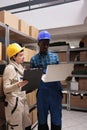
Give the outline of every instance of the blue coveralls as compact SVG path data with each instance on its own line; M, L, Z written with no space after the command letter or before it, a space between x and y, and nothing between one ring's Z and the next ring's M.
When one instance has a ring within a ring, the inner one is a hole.
M62 127L61 126L62 110L62 94L61 90L62 90L61 84L58 80L58 82L54 82L44 83L42 80L38 89L37 98L37 104L38 120L38 124L41 125L42 125L46 124L47 126L47 120L48 112L50 112L51 118L51 126L52 124L54 125ZM48 52L47 55L43 56L38 53L38 54L31 58L30 65L30 67L35 68L43 68L43 73L47 72L46 71L46 69L47 65L52 64L57 64L59 63L59 59L57 55L54 53Z

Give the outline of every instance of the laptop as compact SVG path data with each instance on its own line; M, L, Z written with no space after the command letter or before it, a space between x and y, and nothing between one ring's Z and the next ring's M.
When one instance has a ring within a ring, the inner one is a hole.
M43 82L47 82L60 81L66 80L67 77L72 75L72 72L74 68L74 64L70 63L63 63L59 64L49 65L47 66L46 75L45 73L42 77Z
M23 80L24 78L24 80L28 80L30 82L22 88L22 91L24 91L25 89L26 93L29 93L33 91L39 87L42 75L42 69L35 68L33 69L24 70Z

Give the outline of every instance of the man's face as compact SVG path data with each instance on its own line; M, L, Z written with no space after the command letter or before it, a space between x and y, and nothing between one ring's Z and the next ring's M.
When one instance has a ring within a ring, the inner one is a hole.
M40 49L40 53L42 54L46 54L48 50L49 44L49 40L47 39L43 39L39 41L38 44L38 45Z

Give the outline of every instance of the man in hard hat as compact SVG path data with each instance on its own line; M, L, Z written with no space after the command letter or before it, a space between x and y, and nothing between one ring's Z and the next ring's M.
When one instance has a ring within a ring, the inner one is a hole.
M62 90L61 92L62 88L60 82L50 82L44 83L42 80L38 89L37 98L37 106L38 122L38 130L49 130L49 128L47 122L48 112L50 112L51 118L51 130L61 130L61 121L62 111L61 113L62 107ZM41 31L38 36L38 43L39 49L39 53L32 57L30 61L30 67L33 68L41 68L43 69L43 73L47 73L46 72L47 65L53 64L57 64L59 63L59 59L57 54L53 53L48 51L49 44L51 39L51 37L49 33L50 32L45 31Z
M21 91L21 88L27 84L29 82L25 80L22 80L24 69L22 65L20 64L23 63L24 59L24 47L22 47L18 44L17 43L13 43L11 44L7 47L7 53L8 57L10 60L9 64L6 67L4 71L3 78L3 88L5 96L6 96L5 101L5 109L6 121L8 126L8 130L31 130L31 124L29 116L29 110L26 98L26 94L25 91Z

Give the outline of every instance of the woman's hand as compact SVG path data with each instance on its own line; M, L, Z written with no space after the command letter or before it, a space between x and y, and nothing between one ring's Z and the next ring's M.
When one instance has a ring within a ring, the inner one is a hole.
M22 87L26 85L27 83L28 85L28 81L26 80L21 80L18 84L19 87Z

